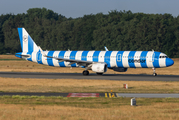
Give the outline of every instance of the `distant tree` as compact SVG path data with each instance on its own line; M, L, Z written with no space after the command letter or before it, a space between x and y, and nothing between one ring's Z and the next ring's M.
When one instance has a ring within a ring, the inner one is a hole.
M14 15L12 14L0 15L0 54L4 54L7 52L15 53L16 52L20 52L21 50L17 28L20 27L25 27L38 46L39 45L45 50L68 50L66 49L75 50L104 50L104 46L107 46L109 50L146 50L146 51L154 49L156 51L160 51L166 53L170 57L179 57L179 17L174 17L170 14L155 14L133 13L130 11L121 11L113 10L108 12L108 14L99 13L95 15L92 14L77 18L66 18L65 16L56 13L51 10L44 8L30 8L26 13Z

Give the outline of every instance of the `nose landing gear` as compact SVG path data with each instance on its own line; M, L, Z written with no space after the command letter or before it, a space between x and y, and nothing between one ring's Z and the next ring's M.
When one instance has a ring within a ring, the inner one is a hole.
M152 68L153 72L153 76L157 76L157 73L155 73L155 68Z

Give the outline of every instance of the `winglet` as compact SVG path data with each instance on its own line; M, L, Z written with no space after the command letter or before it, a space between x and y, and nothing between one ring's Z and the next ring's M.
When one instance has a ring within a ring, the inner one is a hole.
M106 46L105 45L104 47L107 52L108 50Z
M44 57L48 57L47 56L43 51L39 45L38 47L41 53Z

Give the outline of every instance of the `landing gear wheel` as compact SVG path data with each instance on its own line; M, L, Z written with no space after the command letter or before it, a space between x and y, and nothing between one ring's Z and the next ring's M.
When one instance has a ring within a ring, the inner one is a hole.
M153 76L157 76L157 73L153 73Z
M89 71L85 70L83 71L83 75L89 75Z
M157 73L155 73L155 68L151 68L153 69L153 76L157 76Z
M95 73L98 75L103 75L103 73Z

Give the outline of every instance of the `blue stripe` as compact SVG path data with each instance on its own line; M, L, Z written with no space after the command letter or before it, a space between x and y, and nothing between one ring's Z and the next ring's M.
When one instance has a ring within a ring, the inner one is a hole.
M29 61L32 61L32 56L32 52L27 52L27 54L31 56L31 57L26 59Z
M104 62L106 62L108 67L110 68L111 67L110 64L110 58L112 51L106 51L105 55Z
M33 52L33 46L34 44L30 36L28 34L28 52Z
M155 68L159 68L160 67L159 64L159 58L160 52L153 52L155 53L153 65Z
M75 58L77 51L72 51L70 54L70 59L75 59ZM72 67L76 67L76 63L75 63L70 66Z
M81 58L81 60L87 61L87 55L89 51L83 51Z
M42 55L40 51L41 50L39 50L36 55L38 64L42 64Z
M98 62L99 55L100 51L95 51L93 55L93 62Z
M140 61L143 61L139 63L141 63L141 67L144 68L149 68L147 67L147 63L146 59L148 51L142 51L140 58Z
M22 28L18 28L18 30L20 41L22 50L23 52L23 43L22 32Z
M57 56L60 58L64 58L64 55L66 51L60 51L59 55ZM64 62L59 62L59 66L61 67L65 67L65 66Z
M129 54L128 60L129 66L129 67L134 68L135 68L134 57L134 56L136 52L137 51L131 51Z
M123 55L124 51L118 51L117 55L116 56L116 62L118 67L123 67L122 60ZM120 60L119 58L120 56Z
M48 58L47 57L47 62L49 66L54 66L52 58ZM54 52L55 51L49 51L47 55L47 56L51 56L52 57Z

